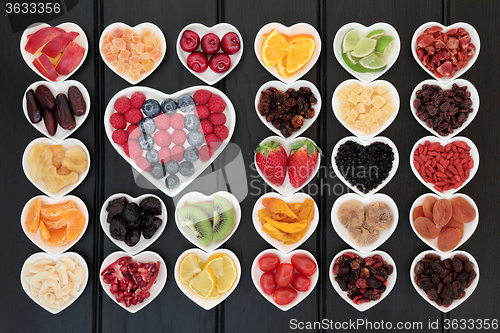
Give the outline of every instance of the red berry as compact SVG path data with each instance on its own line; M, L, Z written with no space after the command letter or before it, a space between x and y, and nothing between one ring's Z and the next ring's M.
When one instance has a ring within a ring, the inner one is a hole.
M147 161L145 157L141 156L140 156L136 159L136 163L138 167L147 172L149 172L151 168L151 164Z
M225 110L226 106L226 103L221 96L213 94L210 98L207 105L210 111L216 113L221 113Z
M142 108L143 103L146 101L146 96L141 92L134 92L136 93L132 94L131 99L130 97L131 104L133 107L138 109Z
M123 129L116 129L112 134L112 140L117 144L121 146L122 146L128 141L128 137L127 133L128 132Z
M254 151L256 163L266 179L273 184L277 186L281 186L285 180L287 169L288 157L286 152L279 142L272 141L261 146L259 144L258 148Z
M134 124L130 124L127 129L128 139L131 140L138 140L142 132L141 131L138 125Z
M209 34L204 35L201 40L201 45L203 52L207 55L212 55L216 53L217 53L220 48L220 40L218 36L216 34L212 33L207 33Z
M114 109L118 112L122 114L125 114L132 106L130 99L126 97L121 97L117 99L114 104Z
M288 168L290 183L294 188L298 188L302 186L313 172L318 162L318 150L320 154L321 152L318 147L313 144L310 140L305 140L298 142L291 145L291 152L288 163Z
M176 145L172 147L170 151L171 154L170 155L171 160L178 162L182 161L184 157L183 158L184 152L184 147L180 145Z
M211 113L207 106L205 105L197 105L195 111L195 113L201 121L203 119L208 119Z
M110 123L113 128L118 129L125 129L127 123L124 115L120 113L115 113L111 115L110 119Z
M163 163L166 163L170 161L171 152L169 147L162 147L161 149L160 147L159 153L158 151L160 161Z
M187 64L190 69L196 72L200 73L205 72L207 68L209 63L207 58L206 55L201 52L197 51L190 54L187 58Z
M195 92L193 96L194 101L198 104L207 104L209 99L212 94L210 91L204 89L200 89Z
M199 150L199 157L200 161L205 162L209 160L212 155L210 148L206 145L203 145Z
M223 140L227 139L229 135L229 131L227 127L224 125L219 125L214 127L214 134L215 134L222 140Z
M213 133L208 135L205 138L205 140L208 146L210 147L211 151L215 151L216 150L221 146L222 142L222 140L214 134Z
M132 108L125 114L125 117L126 121L132 124L137 124L142 120L143 116L142 112L138 109Z
M212 113L209 118L209 121L214 125L224 125L226 122L226 117L224 113Z
M229 56L227 54L223 53L219 53L212 56L209 61L209 65L212 71L216 73L222 73L228 71L231 66L231 60Z
M181 38L180 43L181 48L186 52L192 52L196 50L199 46L200 42L200 38L198 34L197 33L190 30L185 30L187 31L184 31Z
M207 135L213 133L214 129L214 127L212 123L208 120L204 119L205 120L201 120L200 125L202 131L204 135Z
M135 160L136 159L140 156L142 156L142 150L137 142L129 140L123 147L124 150L127 155L128 156L133 159Z
M224 52L230 55L237 53L240 49L240 40L238 35L234 32L229 32L224 35L221 41L221 47Z

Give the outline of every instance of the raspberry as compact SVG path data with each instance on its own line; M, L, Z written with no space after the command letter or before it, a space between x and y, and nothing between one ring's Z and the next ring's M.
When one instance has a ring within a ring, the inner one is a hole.
M218 136L221 140L224 140L228 138L229 132L228 128L224 125L219 125L214 127L214 134Z
M209 110L215 113L221 113L225 110L226 106L226 104L224 100L218 95L213 94L210 98L208 102L208 106Z
M136 159L140 156L142 155L142 150L139 145L136 141L131 141L129 140L128 142L124 144L123 148L125 152L126 155L135 160Z
M198 104L207 104L212 94L210 91L202 89L200 89L195 92L193 96L194 101Z
M141 111L135 108L131 108L125 115L125 118L129 123L134 124L138 124L142 119L143 115Z
M197 115L199 119L208 119L211 113L207 106L205 105L197 105L195 110L195 114Z
M226 118L225 114L221 113L212 113L209 118L209 121L214 125L224 125L226 122Z
M169 129L170 125L170 116L166 114L161 113L155 118L155 122L158 129L161 130L165 130Z
M171 154L170 156L171 160L178 162L182 161L184 153L184 147L179 145L175 145L171 150Z
M177 145L183 145L186 140L186 133L184 130L180 129L176 130L174 130L171 135L171 142Z
M202 120L200 123L201 129L204 135L209 135L207 134L213 133L214 129L214 127L212 123L208 120Z
M159 157L159 159L162 163L166 163L170 161L171 158L170 157L171 155L170 148L166 147L162 147L159 151L158 153Z
M172 115L170 121L170 126L174 129L183 129L184 127L184 117L183 115L179 113L176 113Z
M146 96L141 92L136 92L130 97L131 105L135 108L140 109L145 101L146 100Z
M112 140L117 144L121 146L123 146L128 140L128 136L127 131L126 131L123 129L116 129L112 134Z
M151 164L147 161L145 157L141 156L136 159L136 163L138 167L147 172L149 172L151 168Z
M117 99L114 104L114 109L118 112L122 114L128 113L126 112L129 111L132 106L130 99L126 97L121 97Z
M138 140L142 133L138 125L134 124L130 124L127 129L128 139L131 140Z
M210 148L213 151L217 150L221 145L222 143L221 139L213 133L208 135L205 138L205 140L207 144Z
M111 115L110 119L110 123L113 128L118 129L125 129L127 123L124 115L120 113L115 113Z
M212 155L212 154L209 147L207 145L203 145L199 150L199 160L203 162L205 162L209 160Z
M154 140L157 145L161 147L166 147L170 146L171 141L171 137L169 133L165 131L157 131L154 135Z

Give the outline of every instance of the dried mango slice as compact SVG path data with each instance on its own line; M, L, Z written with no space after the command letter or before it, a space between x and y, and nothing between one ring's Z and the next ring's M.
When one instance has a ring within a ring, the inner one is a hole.
M294 242L294 240L288 236L288 234L282 232L274 227L268 223L267 223L263 226L262 230L268 234L273 238L279 241L288 242Z
M314 200L307 198L304 202L301 208L301 209L297 215L297 219L300 220L306 220L311 221L314 215Z
M292 212L294 212L295 215L297 215L301 208L303 204L304 203L287 203L288 206Z
M263 204L271 213L276 214L280 214L293 218L297 219L297 217L284 201L279 199L273 198L265 198L262 202Z
M279 230L280 230L287 233L294 233L302 231L307 225L307 220L303 220L298 222L289 223L285 222L279 222L272 219L273 218L266 217L265 219L267 223L271 224L273 226Z

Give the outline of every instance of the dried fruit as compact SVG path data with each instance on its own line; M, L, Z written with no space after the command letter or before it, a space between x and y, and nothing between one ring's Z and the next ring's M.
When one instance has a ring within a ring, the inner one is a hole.
M451 202L447 199L441 199L437 201L436 202L433 207L433 221L437 226L441 226L441 227L447 224L451 218L452 214L452 207Z
M447 227L442 229L438 236L438 241L437 243L439 250L445 252L453 250L459 243L462 237L461 234L460 230L456 228L449 228Z
M349 235L352 241L359 245L363 246L371 244L377 240L379 236L378 230L374 229L369 225L365 222L364 222L360 228L349 230Z
M423 210L425 217L426 217L432 221L433 219L433 209L434 205L437 201L437 199L435 197L429 196L425 198L423 205Z
M365 219L365 211L364 207L361 202L356 200L352 200L345 203L339 207L338 214L337 216L340 223L345 227L350 230L358 229L362 226Z
M466 223L472 222L476 217L476 212L474 208L465 198L461 197L457 197L451 200L452 210L452 215L455 220L459 222Z
M376 230L387 230L392 224L394 219L391 208L384 202L375 202L367 206L366 211L366 223L371 227Z
M440 231L433 222L433 221L429 219L426 217L418 217L414 222L414 226L419 235L427 239L433 239L437 237L438 237Z
M412 221L414 221L418 218L421 217L425 217L424 211L423 210L423 206L418 206L413 210L412 217Z

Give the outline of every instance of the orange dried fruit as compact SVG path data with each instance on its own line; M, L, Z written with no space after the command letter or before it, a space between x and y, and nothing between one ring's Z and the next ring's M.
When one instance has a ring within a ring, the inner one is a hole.
M44 205L41 207L40 214L41 218L45 221L54 221L61 220L62 218L63 212L67 210L76 208L76 204L73 200L69 200L69 201L62 203L50 205Z
M452 214L454 219L459 222L466 223L472 222L476 216L476 212L474 208L467 200L462 197L457 197L451 200L452 208Z
M289 54L289 45L285 38L279 33L274 29L265 39L262 45L261 50L261 55L263 63L267 67L271 67L275 65L285 56Z
M447 224L451 218L452 216L452 206L451 202L447 199L440 199L434 204L433 209L433 221L437 226L441 226L441 227Z
M452 228L444 227L439 234L438 239L437 245L439 250L444 252L449 251L456 247L462 238L460 231L458 228Z
M59 228L61 229L52 230L50 233L50 237L48 240L44 241L49 245L57 247L65 245L70 241L67 238L66 232L66 228Z
M453 217L452 217L448 223L443 227L446 228L456 228L460 231L461 237L462 238L464 234L464 223L456 221Z
M43 222L44 221L40 221L40 236L43 241L47 241L51 236L51 234L49 230L47 228Z
M424 238L428 239L432 239L436 238L439 234L439 230L436 226L431 220L426 217L418 217L414 222L414 227L418 234Z
M41 205L42 201L41 198L36 198L38 199L34 199L28 208L27 216L26 214L25 226L28 232L35 233L36 233L39 227L40 217Z
M76 209L71 209L63 212L63 220L67 221L66 230L66 236L69 241L72 241L78 238L85 226L85 216L80 210Z
M423 209L425 216L431 220L433 220L433 207L437 200L437 199L431 196L430 196L426 198L425 199L423 205Z
M423 206L417 206L413 211L412 215L412 219L414 222L417 218L421 217L425 217L424 211L423 210Z

